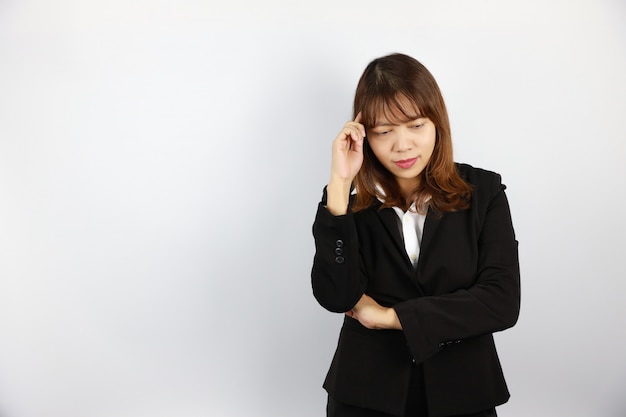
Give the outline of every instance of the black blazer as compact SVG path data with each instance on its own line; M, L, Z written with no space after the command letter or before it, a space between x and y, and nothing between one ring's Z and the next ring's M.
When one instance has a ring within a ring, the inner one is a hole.
M333 217L325 208L325 195L319 206L313 228L316 250L312 271L313 294L323 307L332 312L349 311L365 292L382 305L394 308L404 330L369 330L353 319L345 317L338 344L324 387L335 400L402 416L408 392L412 365L422 365L424 376L424 385L430 416L445 416L477 412L507 402L509 395L491 333L513 326L519 317L520 297L518 252L507 199L499 175L463 164L456 164L461 176L473 186L470 209L437 216L429 211L426 217L417 268L413 268L404 248L398 216L392 209L380 209L380 203L360 212Z

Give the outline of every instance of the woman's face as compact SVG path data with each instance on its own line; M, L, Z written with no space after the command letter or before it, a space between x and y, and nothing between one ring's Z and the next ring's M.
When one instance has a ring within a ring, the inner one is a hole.
M419 185L419 176L427 165L433 153L436 141L436 127L429 118L416 116L416 118L408 121L388 120L384 117L378 120L375 126L367 130L367 136L368 144L379 161L389 172L393 174L400 187L401 193L406 197Z

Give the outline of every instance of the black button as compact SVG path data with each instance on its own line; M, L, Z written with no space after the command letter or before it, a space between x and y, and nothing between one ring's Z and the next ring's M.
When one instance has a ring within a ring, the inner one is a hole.
M339 248L343 246L344 244L345 243L341 240L339 238L336 242L336 246Z
M335 258L335 262L339 264L345 263L344 262L344 258L342 256L338 256Z
M343 250L340 248L336 248L335 250L335 254L339 256L343 254Z

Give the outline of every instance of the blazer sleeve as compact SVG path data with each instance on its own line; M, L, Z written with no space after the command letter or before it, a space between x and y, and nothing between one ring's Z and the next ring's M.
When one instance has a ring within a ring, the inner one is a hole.
M331 312L343 313L352 309L365 291L367 283L359 250L358 236L353 213L349 212L345 215L335 216L328 211L325 206L326 193L324 189L324 196L318 207L313 227L313 232L316 249L311 273L313 293L320 305Z
M520 279L518 255L518 245L512 224L509 206L499 175L495 175L485 200L488 202L478 237L478 264L475 282L471 287L446 294L416 298L396 304L394 308L402 325L409 347L416 362L422 362L442 349L461 342L467 338L503 330L513 326L518 318L520 306Z

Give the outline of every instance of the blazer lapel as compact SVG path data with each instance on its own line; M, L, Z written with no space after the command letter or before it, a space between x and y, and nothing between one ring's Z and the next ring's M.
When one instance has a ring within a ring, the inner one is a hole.
M428 250L429 245L433 238L440 223L441 217L436 215L429 207L425 220L420 247L420 259L422 258L421 254Z
M379 210L378 213L380 219L384 226L387 231L391 236L395 246L400 252L400 253L405 255L404 257L408 260L404 246L404 241L399 227L398 220L398 216L392 208L384 208L386 209Z

